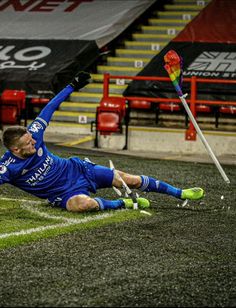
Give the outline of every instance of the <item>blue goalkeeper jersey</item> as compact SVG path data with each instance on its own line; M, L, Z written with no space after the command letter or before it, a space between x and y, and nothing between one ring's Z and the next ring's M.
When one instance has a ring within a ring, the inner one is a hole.
M3 155L0 161L0 184L9 183L25 191L41 198L47 199L52 202L54 201L56 197L61 196L72 189L73 185L77 187L81 187L92 192L96 192L96 186L93 182L92 165L85 160L82 160L76 157L67 159L58 157L48 150L43 140L44 133L53 113L66 98L73 90L72 86L67 86L47 104L36 119L29 125L27 129L31 133L33 138L36 142L35 146L36 150L36 153L30 157L25 159L20 158L8 151Z

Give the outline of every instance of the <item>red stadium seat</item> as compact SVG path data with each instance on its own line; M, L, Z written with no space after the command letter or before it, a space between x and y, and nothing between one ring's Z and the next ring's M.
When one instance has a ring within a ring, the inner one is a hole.
M148 101L144 100L132 100L130 101L129 102L129 108L134 109L151 109L152 107L152 103Z
M1 108L1 123L4 124L10 124L14 125L15 124L19 124L19 115L18 108L16 106L12 106L2 105Z
M7 89L5 90L4 90L1 96L2 102L5 105L10 105L15 104L13 105L18 105L19 110L24 110L26 107L26 92L22 90L11 90Z
M168 103L161 103L157 104L156 113L156 124L158 124L163 115L167 115L166 116L165 122L172 121L172 116L175 116L180 114L183 113L183 109L181 104L176 103L172 102Z
M96 118L96 130L100 132L102 134L108 134L116 132L122 132L122 124L121 126L122 121L125 116L126 112L126 103L124 98L114 97L108 97L110 98L102 99L100 103L101 104L97 107Z
M31 100L31 104L36 105L45 105L51 100L48 98L42 98L38 97L36 98L32 98Z
M32 97L28 105L28 114L30 118L34 118L39 114L42 109L50 100L50 98L40 97Z
M20 124L23 112L25 112L26 106L26 95L25 91L21 90L11 90L7 89L5 90L4 90L1 96L1 123L4 124Z
M96 130L95 147L99 146L98 145L98 132L102 135L109 135L112 133L122 133L122 125L124 118L125 120L126 112L126 102L124 98L122 97L109 97L107 98L103 98L100 103L101 104L97 107L96 114L96 120L95 124L96 126ZM91 125L91 130L93 130L93 126L94 122L92 122Z
M236 114L236 106L221 106L219 109L219 113L232 115Z
M181 111L181 107L180 104L172 103L160 103L159 105L159 109L163 111L167 111L172 112Z
M217 111L216 116L216 129L219 125L219 120L220 118L224 119L231 118L235 119L236 111L236 106L220 106Z
M197 112L202 113L210 113L212 112L211 107L207 105L197 104L196 107L196 112L199 113Z
M110 110L109 112L99 110L99 106L98 108L97 121L98 123L97 128L100 133L104 135L107 134L109 134L113 132L117 132L121 131L121 126L120 128L121 123L120 116L115 110L114 112Z
M201 116L215 116L215 113L214 108L211 107L211 106L203 104L196 104L195 107L196 117ZM188 126L189 122L189 118L187 113L186 112L186 117L185 121L186 127Z
M110 97L106 98L103 98L100 103L100 107L99 105L100 110L106 110L104 111L110 110L115 111L113 110L117 110L120 114L122 118L125 116L126 112L126 100L122 97Z

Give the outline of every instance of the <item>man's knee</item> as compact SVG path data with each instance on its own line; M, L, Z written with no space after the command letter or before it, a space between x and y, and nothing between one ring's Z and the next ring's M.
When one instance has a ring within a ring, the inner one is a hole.
M113 181L113 185L117 187L122 187L122 183L120 179L119 180L119 176L120 175L120 176L129 187L134 188L139 188L141 185L141 177L136 175L133 175L120 171L117 170L114 177ZM119 174L117 176L117 172Z
M84 195L75 195L68 200L66 205L66 209L71 212L84 212L88 211L99 210L99 206L96 200L93 199L88 196Z

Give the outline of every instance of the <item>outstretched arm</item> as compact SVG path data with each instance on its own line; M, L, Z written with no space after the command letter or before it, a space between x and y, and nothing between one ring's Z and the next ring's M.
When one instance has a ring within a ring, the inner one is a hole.
M68 85L55 96L42 110L37 118L41 118L40 119L49 123L54 112L59 106L74 90L78 90L82 88L89 83L89 79L91 78L90 74L86 72L79 72L70 84Z

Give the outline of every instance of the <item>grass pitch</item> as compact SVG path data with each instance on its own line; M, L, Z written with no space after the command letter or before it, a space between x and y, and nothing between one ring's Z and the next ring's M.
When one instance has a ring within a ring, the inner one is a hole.
M54 152L65 157L76 155L82 157L88 157L96 163L108 166L108 160L112 159L116 168L132 173L149 175L181 188L200 186L206 190L206 196L202 202L190 202L184 207L179 200L165 195L152 193L145 196L151 199L151 216L143 214L138 211L107 211L108 217L91 220L104 213L80 214L68 213L59 209L49 207L43 203L5 200L0 200L0 235L54 226L53 229L45 229L41 232L0 238L1 247L0 254L0 307L7 307L126 307L161 307L165 306L192 307L215 306L232 307L236 305L236 252L235 246L236 166L222 166L231 181L231 185L225 184L215 166L210 164L175 162L107 154L83 150L51 147ZM2 185L0 189L1 197L19 199L39 200L8 185ZM99 195L105 198L117 198L112 189L99 190ZM83 223L71 223L75 220L89 219ZM70 222L68 226L62 228L61 224Z

